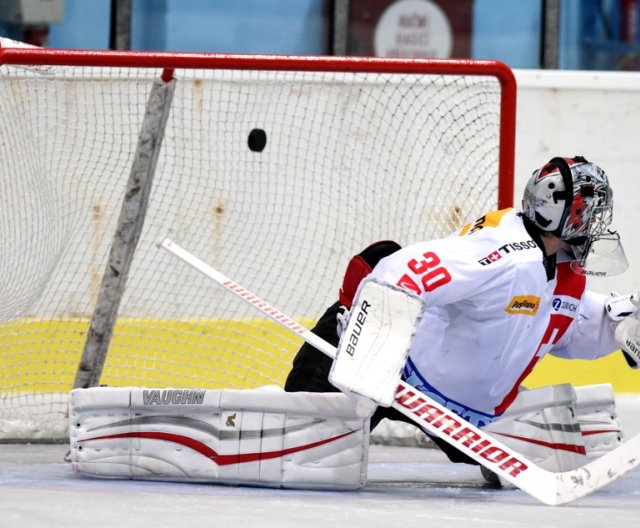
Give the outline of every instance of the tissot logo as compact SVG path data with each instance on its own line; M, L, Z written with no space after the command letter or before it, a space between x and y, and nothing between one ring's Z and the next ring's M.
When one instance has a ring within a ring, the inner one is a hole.
M506 244L500 247L495 251L478 261L478 263L484 266L491 264L501 259L503 255L507 255L512 252L530 249L537 248L536 243L532 240L521 242L515 242Z
M501 259L502 257L499 252L500 251L494 251L494 252L490 254L486 257L478 261L481 265L487 265L497 261Z

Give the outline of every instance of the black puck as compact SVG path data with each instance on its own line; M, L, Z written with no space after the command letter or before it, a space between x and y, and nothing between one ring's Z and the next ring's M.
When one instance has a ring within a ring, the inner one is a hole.
M251 151L256 152L261 152L265 148L267 140L266 134L264 130L256 128L250 131L248 138L248 145Z

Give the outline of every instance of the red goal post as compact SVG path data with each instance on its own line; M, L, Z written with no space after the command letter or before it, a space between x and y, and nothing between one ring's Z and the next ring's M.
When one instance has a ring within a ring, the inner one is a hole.
M239 388L283 383L292 357L300 344L157 249L156 244L167 235L310 326L335 298L348 257L377 239L394 239L402 244L443 235L485 211L512 206L516 86L513 74L505 65L492 61L85 51L2 47L0 51L0 138L4 185L1 202L3 251L0 319L0 438L33 440L66 437L66 395L74 384ZM86 361L91 340L103 349L97 360Z

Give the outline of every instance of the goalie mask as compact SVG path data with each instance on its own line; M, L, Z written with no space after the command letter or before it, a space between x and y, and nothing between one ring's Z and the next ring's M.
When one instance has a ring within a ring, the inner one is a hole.
M572 264L572 269L580 274L600 276L608 276L620 273L627 268L628 264L617 233L607 229L612 221L613 193L605 173L600 167L579 156L572 158L553 157L544 167L534 172L526 186L523 199L523 211L526 217L542 231L551 233L571 245L575 260Z

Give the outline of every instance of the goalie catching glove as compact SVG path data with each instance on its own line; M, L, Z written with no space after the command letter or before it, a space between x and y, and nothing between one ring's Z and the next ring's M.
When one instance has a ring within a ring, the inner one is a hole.
M640 368L640 313L638 309L640 306L640 293L623 296L613 296L606 304L606 309L609 316L613 321L619 321L615 329L615 338L621 348L626 360L630 367L635 369Z
M388 407L392 405L403 368L407 359L412 338L423 313L423 304L420 298L405 290L370 279L362 282L356 295L346 327L341 335L336 357L329 376L330 382L346 394L365 399L383 407Z

